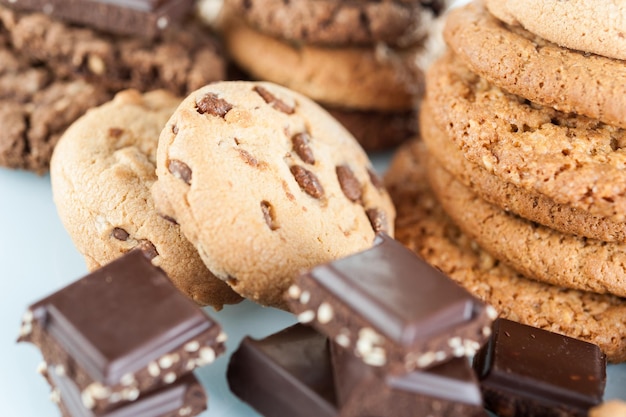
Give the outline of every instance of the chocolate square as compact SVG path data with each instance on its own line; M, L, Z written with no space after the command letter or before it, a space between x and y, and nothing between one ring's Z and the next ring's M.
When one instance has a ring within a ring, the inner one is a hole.
M197 367L212 362L217 355L223 352L225 336L219 325L209 317L191 300L178 291L160 268L153 266L138 249L80 279L29 307L24 317L19 341L29 341L38 346L47 364L54 364L59 371L73 380L81 391L83 403L87 408L99 411L112 408L120 402L134 401L140 393L171 383Z
M382 233L377 236L372 248L345 258L316 267L297 278L287 295L289 307L302 323L309 323L341 346L350 349L367 364L385 368L389 371L401 373L429 367L456 357L473 355L489 336L491 322L496 316L495 310L482 302L442 273L425 262L397 241Z
M596 345L541 329L504 319L498 319L493 326L493 334L490 340L476 355L473 365L479 378L487 409L497 414L512 416L586 416L589 409L602 401L606 379L606 357Z

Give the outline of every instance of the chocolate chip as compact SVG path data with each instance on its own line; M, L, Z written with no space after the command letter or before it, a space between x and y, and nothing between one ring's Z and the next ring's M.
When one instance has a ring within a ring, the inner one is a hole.
M243 159L246 164L251 165L249 166L257 167L259 164L258 160L251 154L247 151L243 149L237 149L241 158Z
M116 239L121 241L125 241L129 238L129 233L125 230L122 228L116 227L111 231L111 236Z
M254 91L258 93L263 99L267 103L273 107L277 110L282 112L286 114L292 114L296 111L293 107L287 104L273 95L273 94L263 87L259 86L255 86Z
M309 195L315 198L320 198L324 195L324 191L322 186L317 177L310 171L302 167L297 165L290 166L290 170L296 181L299 185L301 189Z
M212 115L217 116L224 118L225 116L233 107L230 103L220 98L214 93L207 93L201 100L196 103L198 113L203 114L207 113Z
M336 174L341 188L345 196L350 200L354 202L360 200L362 194L361 191L361 185L353 172L348 165L341 165L336 167Z
M178 222L173 218L169 216L162 214L159 213L159 216L165 220L176 225L178 225Z
M187 184L191 184L192 175L192 171L188 165L183 162L179 160L171 159L168 163L168 169L171 174L187 183Z
M292 137L292 143L294 152L299 156L302 161L308 164L314 164L315 160L312 149L309 147L310 137L306 132L302 132L297 134Z
M366 214L374 231L375 232L388 231L387 226L387 217L385 212L378 209L375 208L371 209L367 209Z
M369 177L370 181L375 188L379 189L379 190L384 188L384 184L382 180L378 174L370 169L367 170Z
M109 127L108 133L109 137L114 138L118 138L124 133L124 129L116 127L111 127L110 129Z
M174 135L178 134L179 130L178 126L175 124L173 125L172 126L171 130Z
M279 228L275 218L275 213L272 205L268 202L264 200L260 204L261 208L265 221L269 228L273 231Z
M153 243L148 240L145 240L145 239L140 241L136 247L136 249L137 249L141 250L145 257L150 260L154 259L155 257L159 255L157 250Z

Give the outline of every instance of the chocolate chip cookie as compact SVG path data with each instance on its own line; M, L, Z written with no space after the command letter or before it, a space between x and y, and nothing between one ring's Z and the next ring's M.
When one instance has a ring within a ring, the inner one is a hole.
M53 154L50 171L53 195L59 216L77 248L84 256L90 271L102 266L134 248L140 248L153 264L162 268L179 289L200 304L209 305L219 309L225 304L238 302L241 298L224 283L207 270L194 247L184 238L176 222L157 211L149 189L156 180L155 161L159 133L182 100L165 91L157 90L143 95L134 89L117 94L114 100L91 110L72 125L61 138Z
M326 112L306 97L270 82L217 82L194 92L186 98L167 123L160 136L157 157L157 182L153 190L157 206L162 212L179 223L185 236L194 244L208 268L241 295L264 305L284 307L283 293L292 283L295 276L305 269L371 247L376 231L383 230L393 234L394 207L362 148L350 134Z

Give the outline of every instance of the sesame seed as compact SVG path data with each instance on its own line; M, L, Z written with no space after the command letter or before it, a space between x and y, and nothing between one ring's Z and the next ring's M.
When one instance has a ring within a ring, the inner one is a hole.
M179 415L184 416L190 415L192 411L192 410L190 406L188 406L181 408L179 411Z
M489 337L492 333L492 331L491 327L487 326L486 326L482 328L482 333L484 337Z
M84 406L89 409L93 409L95 407L95 403L94 399L91 394L86 388L81 394L81 399Z
M380 347L378 347L371 350L368 354L363 356L363 361L367 364L371 366L382 366L386 364L386 353L384 349Z
M350 345L350 339L348 335L341 333L340 333L334 339L337 344L345 348L349 347Z
M327 302L324 302L318 307L317 316L318 323L325 324L329 322L333 319L334 313L332 306L328 303Z
M207 365L211 363L215 360L216 356L215 351L210 347L204 347L200 349L199 356L198 360L195 361L198 366L202 366Z
M164 376L163 381L167 384L169 384L173 383L176 379L176 374L173 372L169 372Z
M66 374L66 372L64 366L60 364L59 364L54 367L54 371L56 375L61 376L65 376Z
M288 296L292 299L299 299L301 292L301 291L300 287L295 284L293 284L289 287L288 292Z
M310 292L308 291L303 291L300 296L299 300L301 304L308 304L310 300L311 296Z
M157 363L155 362L150 362L148 365L147 369L150 376L155 377L159 376L160 372L160 369Z
M228 337L226 333L222 331L220 331L220 332L216 338L216 341L219 343L223 343L227 341Z
M491 320L495 320L498 316L498 314L496 310L493 306L489 305L487 305L486 310L487 315Z
M124 374L121 378L120 381L122 385L126 386L133 385L131 384L135 383L135 378L133 374L131 373L126 373L128 374Z
M423 354L417 359L416 363L417 367L422 368L424 368L428 366L434 362L435 358L435 353L431 351L430 351Z
M200 345L198 341L196 340L189 342L184 346L184 350L188 352L195 352L199 349Z
M50 400L54 403L59 404L61 399L60 391L56 388L52 390L50 394Z
M41 361L43 362L40 362L36 369L37 373L44 375L47 373L47 364L45 361Z
M139 390L136 388L132 388L128 389L125 389L123 395L124 398L129 401L134 401L138 398L139 394Z
M456 348L462 345L462 341L460 337L454 337L448 340L448 345L452 348Z
M315 312L311 310L306 310L298 315L297 318L298 322L302 323L303 324L309 323L315 319Z

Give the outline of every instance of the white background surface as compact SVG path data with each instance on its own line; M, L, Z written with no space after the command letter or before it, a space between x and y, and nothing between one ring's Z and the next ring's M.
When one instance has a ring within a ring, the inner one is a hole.
M75 249L59 220L52 199L48 176L40 177L29 173L0 169L0 417L57 417L59 413L55 405L49 401L49 389L46 382L35 370L41 359L39 351L31 344L15 344L20 325L21 317L28 305L84 275L86 271L82 258ZM225 378L225 372L229 355L238 345L241 338L247 334L257 338L270 334L295 322L291 315L277 310L261 307L249 302L229 307L218 313L208 308L208 313L223 325L229 337L226 355L221 356L215 363L196 372L209 393L209 412L202 413L202 417L253 417L258 415L229 393ZM621 398L626 400L626 364L609 366L608 385L605 398Z

